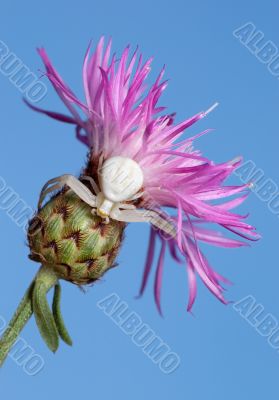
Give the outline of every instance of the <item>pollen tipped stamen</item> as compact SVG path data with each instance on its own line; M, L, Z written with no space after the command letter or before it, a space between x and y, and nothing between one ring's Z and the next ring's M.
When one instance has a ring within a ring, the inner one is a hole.
M219 106L219 102L215 102L210 108L203 113L203 115L204 117L208 115L210 113L217 107Z

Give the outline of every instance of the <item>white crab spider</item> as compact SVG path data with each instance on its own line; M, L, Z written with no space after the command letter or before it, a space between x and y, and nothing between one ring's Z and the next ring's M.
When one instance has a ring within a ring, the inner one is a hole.
M41 209L44 200L47 195L55 190L60 190L65 184L78 196L86 203L92 207L92 214L96 214L103 218L107 224L110 218L118 221L127 222L148 222L172 236L176 235L174 225L166 220L157 212L150 210L139 210L132 204L125 202L135 200L141 197L143 193L140 189L143 187L143 173L139 165L133 160L129 158L120 156L115 156L106 160L99 169L98 176L100 184L100 188L92 177L84 176L82 180L88 180L93 190L94 194L82 182L72 175L67 174L50 180L43 186L37 207Z

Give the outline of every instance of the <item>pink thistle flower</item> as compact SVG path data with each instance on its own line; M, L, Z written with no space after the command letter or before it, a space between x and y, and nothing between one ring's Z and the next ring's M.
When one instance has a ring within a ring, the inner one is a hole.
M183 257L186 262L189 284L189 297L187 311L191 310L196 297L197 288L196 279L197 274L207 287L221 302L225 303L222 285L230 282L213 270L199 248L198 243L202 242L222 247L234 248L248 245L243 240L227 238L221 233L204 227L203 225L216 224L244 239L257 240L260 236L254 232L254 227L244 222L245 217L234 213L231 210L242 203L248 195L249 185L235 186L223 186L224 182L242 162L240 158L218 164L201 155L193 146L195 139L208 132L208 130L187 139L181 140L184 131L209 113L216 105L205 112L201 112L178 124L174 124L174 115L161 115L165 107L158 106L158 102L167 85L167 81L162 81L165 69L163 68L154 84L147 90L144 83L150 72L152 59L143 62L142 55L138 56L138 49L130 56L129 45L118 60L115 55L111 55L111 40L106 47L102 37L95 51L90 55L91 44L87 49L83 66L83 81L86 102L80 101L55 70L44 49L39 49L39 53L44 63L47 75L57 93L70 112L70 116L50 111L46 111L29 104L31 108L60 121L75 125L77 138L90 148L91 159L119 156L127 157L135 161L143 172L144 179L143 194L137 205L138 208L155 211L176 227L176 236L164 235L163 230L151 228L148 252L140 291L140 295L144 293L154 259L156 239L161 247L155 276L154 293L157 308L161 314L160 296L165 253L167 249L178 263ZM175 215L167 216L164 207L169 207L174 210ZM78 109L84 113L85 118L81 117ZM233 195L233 199L225 200Z

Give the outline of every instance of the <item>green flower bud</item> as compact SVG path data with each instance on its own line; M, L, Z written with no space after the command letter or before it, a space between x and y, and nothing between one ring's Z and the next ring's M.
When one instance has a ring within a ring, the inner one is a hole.
M70 190L64 190L55 196L37 213L35 217L31 220L28 233L28 239L31 253L29 257L33 260L52 268L59 279L63 279L79 285L88 284L93 282L100 278L107 270L115 266L115 260L119 250L122 241L125 224L114 220L110 220L109 224L105 224L103 219L96 215L92 215L92 209Z

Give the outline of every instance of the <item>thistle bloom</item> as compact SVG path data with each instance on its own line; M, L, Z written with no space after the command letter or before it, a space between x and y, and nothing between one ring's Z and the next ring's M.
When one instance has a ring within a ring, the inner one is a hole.
M209 113L215 105L205 112L200 112L178 124L174 124L174 114L164 114L165 108L157 104L168 83L163 80L164 67L154 83L147 91L145 83L151 69L152 58L144 62L137 49L130 57L129 45L118 60L115 55L111 55L111 40L106 47L102 37L91 56L91 45L87 49L83 65L83 82L86 102L82 102L65 83L53 66L44 49L38 49L46 69L46 74L57 93L71 114L67 115L41 109L30 105L34 109L62 122L75 125L77 138L89 148L89 167L85 171L94 177L98 161L102 156L104 160L120 156L133 160L139 165L143 175L143 188L142 195L137 201L137 209L148 210L156 212L176 229L175 235L166 235L162 229L155 229L151 226L148 252L140 292L144 292L154 259L156 239L161 245L154 282L154 296L158 308L161 313L160 298L165 253L167 248L175 260L185 259L189 283L188 312L195 302L197 287L196 280L197 274L207 287L221 302L225 303L222 284L230 282L213 270L198 246L199 241L222 247L233 248L248 245L245 241L226 237L221 233L204 226L210 224L217 224L222 230L231 232L241 238L255 240L259 237L252 226L244 222L245 216L235 214L231 210L242 203L248 195L250 185L234 186L224 186L224 182L241 163L241 157L218 165L202 155L193 145L196 139L209 131L205 131L195 136L181 139L184 131ZM171 215L166 214L165 207L172 209ZM82 110L84 117L79 116Z
M30 104L30 108L63 122L75 125L77 138L89 148L88 162L79 179L69 174L49 180L43 187L38 205L38 211L30 222L28 236L31 259L40 263L41 267L23 298L0 341L0 366L4 361L22 329L33 314L42 337L53 353L58 349L60 339L71 346L72 342L64 323L60 307L61 291L60 278L78 285L89 284L101 278L107 270L113 267L122 242L126 223L133 222L147 222L151 224L149 246L139 295L144 293L154 260L156 241L161 246L154 280L154 294L157 307L161 314L160 296L165 253L168 249L178 263L185 259L189 282L189 297L187 310L191 311L197 292L196 276L199 276L206 286L221 302L225 303L222 284L229 282L212 269L199 247L199 241L217 246L233 248L246 245L245 239L255 240L259 237L251 226L244 222L245 217L230 211L245 200L249 191L249 185L235 186L224 186L224 182L241 163L240 157L225 163L215 164L193 147L193 142L207 131L186 139L182 137L185 130L208 114L216 105L178 124L174 123L174 114L164 114L164 107L157 105L161 95L166 87L166 81L162 81L164 68L153 85L147 91L145 83L151 68L151 58L144 63L137 50L130 56L128 46L118 60L111 52L111 40L105 48L102 37L93 55L89 46L83 63L83 79L86 102L80 101L57 73L43 49L38 50L46 67L46 74L61 99L69 110L70 115L43 110ZM237 235L239 239L227 238L221 233L209 228L209 223L219 225L223 232L228 231ZM52 310L48 305L47 292L54 287ZM55 190L58 192L43 205L45 197ZM85 116L81 117L81 110Z

